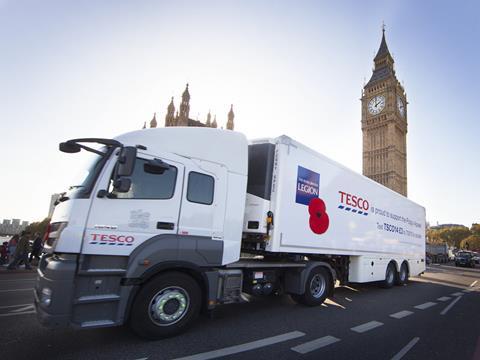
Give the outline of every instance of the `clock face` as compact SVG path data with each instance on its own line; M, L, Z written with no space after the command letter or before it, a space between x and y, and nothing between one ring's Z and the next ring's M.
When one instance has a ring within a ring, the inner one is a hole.
M383 95L379 95L374 97L369 101L368 106L368 110L370 114L375 115L379 114L384 108L385 106L385 98Z
M405 106L403 100L402 101L401 97L397 96L397 107L399 112L402 117L404 117L405 113Z

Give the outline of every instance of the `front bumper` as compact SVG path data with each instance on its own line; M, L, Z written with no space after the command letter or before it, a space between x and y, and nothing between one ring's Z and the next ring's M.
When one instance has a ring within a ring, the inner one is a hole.
M66 327L70 325L74 287L74 281L77 265L77 255L69 254L44 254L40 261L37 272L37 278L34 293L34 302L39 322L45 327L52 328ZM47 305L42 299L42 291L49 288L50 296L50 303Z
M38 296L36 291L34 291L34 302L36 310L37 319L42 326L49 328L61 328L68 327L69 323L70 315L58 315L52 314L46 311L40 304Z

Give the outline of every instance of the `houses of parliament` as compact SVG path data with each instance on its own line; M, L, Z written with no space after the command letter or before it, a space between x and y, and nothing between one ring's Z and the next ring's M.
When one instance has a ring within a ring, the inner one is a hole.
M189 116L190 110L190 99L189 87L188 83L182 95L182 99L178 110L175 109L173 96L167 108L167 113L165 117L165 127L174 126L182 126L205 127L217 128L218 126L215 114L212 122L212 117L210 111L209 112L205 123L198 120L191 119ZM226 129L230 130L234 130L234 120L233 103L227 115ZM157 128L156 112L150 122L150 128ZM146 123L145 121L143 128L146 128Z
M407 197L407 156L406 145L407 123L407 102L405 90L396 77L394 66L394 60L388 48L385 37L385 30L383 26L381 43L374 60L374 67L370 80L363 86L361 102L361 125L363 140L363 174L377 182ZM179 110L175 109L173 98L167 108L167 113L165 117L165 126L192 126L217 128L218 124L215 116L212 122L210 111L205 123L198 120L194 120L189 117L190 105L190 95L187 83L186 88L183 92ZM234 131L234 114L232 105L227 115L226 129ZM157 127L156 114L150 122L150 127Z

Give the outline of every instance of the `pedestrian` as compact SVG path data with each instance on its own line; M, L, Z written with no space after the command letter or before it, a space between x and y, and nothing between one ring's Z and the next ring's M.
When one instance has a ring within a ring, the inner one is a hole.
M25 269L32 269L29 263L28 258L29 242L29 238L30 232L26 230L21 232L20 238L17 245L13 261L8 265L7 269L10 270L16 269L17 265L22 260L25 265Z
M3 243L0 247L0 265L3 265L8 263L8 242L3 242Z
M13 261L14 256L16 251L17 244L19 239L19 235L18 234L14 234L9 241L8 246L9 262Z
M39 233L37 231L34 236L34 241L32 246L32 250L29 259L30 263L32 262L33 258L36 258L38 261L40 258L40 254L42 250L43 246L42 242L42 238L41 238Z

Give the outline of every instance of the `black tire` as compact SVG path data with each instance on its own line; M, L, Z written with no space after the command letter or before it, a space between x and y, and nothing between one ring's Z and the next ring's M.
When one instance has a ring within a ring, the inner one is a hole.
M402 263L400 270L396 277L395 282L396 285L403 285L408 283L409 274L408 271L408 267L406 263Z
M332 283L331 277L327 270L323 267L318 267L313 269L312 269L309 275L305 284L305 290L304 294L300 295L295 294L291 294L292 299L298 303L309 306L316 306L320 305L325 301L329 294L331 289Z
M302 304L301 295L297 294L291 294L293 293L289 294L293 301L299 304Z
M392 287L395 283L396 275L396 271L395 266L393 263L389 263L386 270L385 278L386 279L381 282L381 287L387 289Z
M143 285L136 297L133 304L130 316L130 326L135 333L144 338L154 340L168 337L176 335L186 330L198 316L201 305L201 290L197 282L192 278L185 274L177 272L170 272L158 275Z

